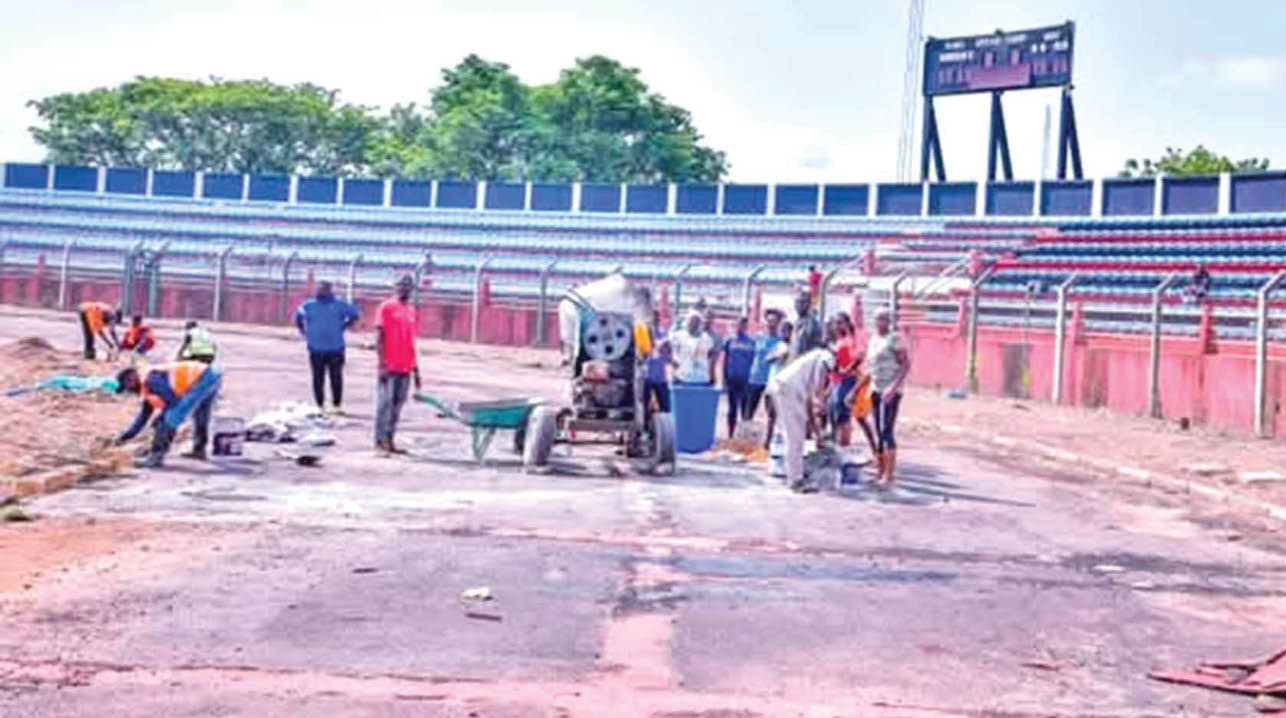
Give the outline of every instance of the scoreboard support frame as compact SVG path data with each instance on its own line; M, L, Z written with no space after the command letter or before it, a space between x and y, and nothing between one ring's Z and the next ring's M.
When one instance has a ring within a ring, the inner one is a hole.
M1071 94L1072 87L1068 86L1063 88L1062 92L1058 146L1057 179L1062 180L1066 179L1067 161L1070 152L1073 176L1074 180L1083 180L1083 173L1080 148Z
M990 126L988 144L987 182L994 182L996 178L996 167L997 153L999 153L1003 167L1004 181L1013 182L1013 172L1001 99L1002 91L992 91L991 96Z

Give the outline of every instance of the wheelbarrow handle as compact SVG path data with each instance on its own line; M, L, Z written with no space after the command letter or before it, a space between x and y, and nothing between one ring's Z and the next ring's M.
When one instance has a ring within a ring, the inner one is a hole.
M439 411L441 416L453 419L465 423L465 419L445 402L428 394L416 392L413 396L415 400L428 404L434 407Z

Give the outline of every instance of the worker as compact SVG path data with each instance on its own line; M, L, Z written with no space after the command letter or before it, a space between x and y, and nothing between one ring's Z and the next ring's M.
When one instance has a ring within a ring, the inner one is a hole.
M807 284L811 309L815 311L820 310L821 291L821 287L823 279L823 275L814 264L808 267Z
M121 311L103 302L87 301L80 304L78 308L78 316L83 330L84 350L84 358L91 360L96 358L95 344L97 339L101 339L107 347L109 361L119 348L114 326L121 321Z
M213 363L217 355L217 345L210 332L194 320L188 320L185 324L183 338L176 356L176 360L183 361L193 360L209 364Z
M122 350L132 350L137 358L141 358L154 347L156 342L152 328L143 322L143 315L136 314L131 317L131 324L120 341L119 345Z
M880 309L875 316L875 332L870 336L866 354L872 378L872 391L871 398L877 444L877 470L880 476L877 485L884 488L891 487L895 479L897 442L894 429L903 393L903 389L910 370L909 352L905 338L892 327L892 318L888 309Z
M334 297L332 282L323 279L318 284L315 298L305 301L296 312L296 323L301 335L305 340L310 362L313 393L318 410L325 412L324 396L326 376L330 378L333 412L337 415L342 415L343 369L345 362L345 330L358 321L359 315L357 308L349 302Z
M117 393L137 393L143 398L140 410L133 423L114 441L118 445L124 444L141 432L154 413L160 413L153 425L154 434L151 446L146 456L138 462L140 466L152 468L161 466L180 425L191 415L194 422L194 438L192 450L183 456L205 461L213 403L220 388L222 373L217 367L198 361L182 361L141 371L133 367L122 370L117 376Z
M389 454L402 454L407 453L393 442L401 411L409 393L409 386L413 381L416 392L422 387L415 341L418 329L417 313L409 301L416 282L410 274L405 274L395 283L395 295L381 303L377 310L375 323L376 337L375 341L378 364L377 402L374 435L376 449Z
M738 319L735 334L725 341L722 352L723 357L722 368L724 389L728 399L728 407L726 420L729 439L733 438L736 432L737 420L746 414L749 400L751 369L755 358L756 342L748 333L749 321L747 317L743 316Z
M801 356L812 350L825 345L825 335L823 325L812 308L809 291L805 289L798 292L795 299L794 306L797 313L797 318L795 322L790 346L789 361Z
M767 393L782 427L785 441L785 465L788 485L795 491L806 490L803 455L808 428L812 421L811 412L824 405L824 399L829 386L829 376L836 366L835 354L828 348L822 347L810 351L786 364L769 383Z

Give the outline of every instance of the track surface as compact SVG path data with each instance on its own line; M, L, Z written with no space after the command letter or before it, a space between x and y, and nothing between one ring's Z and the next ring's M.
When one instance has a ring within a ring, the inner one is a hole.
M243 461L206 466L175 458L165 470L103 481L32 502L40 521L0 526L0 712L5 716L840 716L1247 715L1247 699L1151 682L1147 670L1210 658L1251 656L1286 646L1286 557L1270 549L1281 534L1230 533L1196 501L991 456L984 447L906 444L904 492L885 500L863 491L800 496L746 468L689 458L674 478L625 474L606 448L579 448L550 475L525 476L502 439L485 469L469 460L464 429L409 405L402 436L417 449L414 458L376 458L369 448L373 355L350 348L347 377L353 418L338 431L342 444L317 469L299 467L254 444ZM423 354L428 389L460 400L566 393L550 355L434 343ZM221 412L245 415L278 399L309 397L305 354L288 332L237 327L220 334L228 370ZM7 310L0 325L0 340L39 334L72 351L79 331L71 319ZM458 594L473 586L489 586L497 600L465 605Z

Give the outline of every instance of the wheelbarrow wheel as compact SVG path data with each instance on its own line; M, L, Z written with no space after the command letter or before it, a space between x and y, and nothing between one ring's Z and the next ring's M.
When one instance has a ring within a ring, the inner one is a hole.
M557 411L554 407L538 406L531 412L525 431L525 440L523 450L523 463L526 468L546 466L555 440L557 429Z
M666 412L657 412L652 419L652 438L654 450L653 459L656 465L667 464L674 465L676 461L676 427L673 414Z

